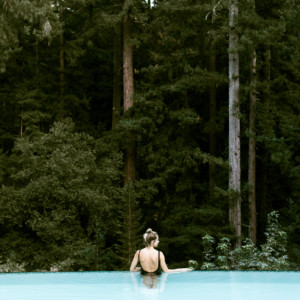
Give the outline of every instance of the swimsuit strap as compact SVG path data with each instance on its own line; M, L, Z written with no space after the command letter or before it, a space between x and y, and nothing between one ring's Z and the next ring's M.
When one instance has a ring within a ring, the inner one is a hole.
M160 267L160 251L158 251L158 270Z

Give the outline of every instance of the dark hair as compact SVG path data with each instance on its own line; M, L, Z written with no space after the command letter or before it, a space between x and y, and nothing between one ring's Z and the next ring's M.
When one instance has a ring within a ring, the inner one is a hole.
M154 241L158 238L158 234L150 228L149 228L143 236L144 242L146 246L147 246L151 245L151 242Z

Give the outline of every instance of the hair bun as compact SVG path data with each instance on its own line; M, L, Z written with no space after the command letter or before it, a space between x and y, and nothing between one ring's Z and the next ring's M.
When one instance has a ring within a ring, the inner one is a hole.
M147 233L151 233L152 231L151 227L150 229L149 227L146 232Z

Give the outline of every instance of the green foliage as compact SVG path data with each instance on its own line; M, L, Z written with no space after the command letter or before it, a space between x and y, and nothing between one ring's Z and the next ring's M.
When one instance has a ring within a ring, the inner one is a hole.
M263 251L247 241L235 252L230 251L227 238L232 238L227 218L228 200L233 194L228 189L228 134L228 3L224 1L209 1L173 0L155 1L150 8L147 1L119 1L104 0L96 1L74 0L56 1L0 0L0 150L0 193L1 264L13 264L32 270L125 269L145 227L152 227L160 233L162 250L171 264L184 264L191 258L201 262L202 237L208 234L215 237L216 243L204 269L250 268L255 269L284 268L285 261L271 231L264 237L268 210L278 209L286 236L275 237L288 240L288 253L294 269L299 269L300 261L300 160L299 155L300 139L299 30L300 10L298 1L255 1L257 9L253 10L253 1L240 1L239 26L240 48L241 116L242 185L247 187L249 91L253 89L250 77L250 62L254 48L257 54L257 119L256 126L257 162L258 244L266 245ZM115 25L120 24L127 11L133 22L131 44L133 48L135 91L133 108L121 116L118 126L111 130L114 67L114 45ZM122 167L128 136L134 137L136 151L136 180L132 188L122 188ZM211 130L209 95L213 89L216 93L217 102L216 125L216 154L209 153L209 134ZM212 163L215 167L215 185L213 194L209 193L208 167ZM247 201L242 201L243 224L248 224ZM210 71L210 58L216 57L216 71ZM59 55L62 49L64 56L64 68L60 70ZM64 76L64 94L60 92L60 74ZM66 121L52 124L70 116L76 124ZM134 208L131 218L128 213L129 202ZM65 40L62 46L60 39L61 31ZM125 246L129 240L132 250ZM246 237L246 225L242 231Z
M197 261L193 260L189 260L188 264L189 262L189 268L196 270L199 268L199 265Z
M216 248L217 252L216 260L216 264L219 270L227 271L229 268L230 263L228 257L229 259L230 245L230 239L226 237L222 237Z
M287 269L289 267L288 258L286 254L287 250L287 234L281 227L278 221L279 213L275 211L268 214L268 226L265 234L267 239L265 244L261 246L262 249L260 255L259 260L261 264L260 267L261 270L275 270L275 271Z
M0 3L1 8L0 13L1 22L0 23L0 34L1 38L0 47L1 51L0 62L0 73L5 72L6 70L6 64L12 54L21 51L19 40L20 32L28 35L33 32L35 34L41 39L50 37L52 26L55 27L55 18L52 9L52 4L44 0L40 1L18 0L5 1L1 0ZM32 31L31 26L36 27L36 29Z
M231 252L232 266L233 269L238 270L261 270L262 267L263 269L263 264L260 263L259 258L258 250L249 238L244 241L242 246L235 249ZM262 252L260 253L264 253L263 246L262 247Z
M25 270L25 264L19 264L14 262L9 259L8 259L6 263L2 264L0 264L0 273L7 273L24 272Z
M201 269L204 270L211 270L215 269L215 264L213 263L215 258L214 253L213 245L215 241L214 238L208 235L206 235L202 238L203 248L203 256L205 261L202 266Z
M213 245L215 241L213 237L209 235L205 235L202 239L203 249L203 262L201 266L201 270L253 270L276 271L285 270L289 269L289 265L287 253L287 234L281 227L278 221L279 216L278 212L274 211L268 214L268 225L265 234L267 239L265 243L260 246L260 248L256 247L249 238L245 239L242 246L238 247L231 251L231 246L230 239L226 237L221 238L216 248L214 249ZM196 262L191 262L192 266L199 268L199 264Z
M119 212L120 218L120 226L118 230L120 244L117 248L118 253L120 261L120 265L119 268L123 270L128 270L130 266L133 257L137 249L141 249L143 246L141 237L143 228L145 226L141 227L141 214L136 197L135 187L133 183L128 183L130 184L125 185L122 191L122 200L120 204Z
M10 184L1 189L1 215L0 222L3 232L7 233L1 238L2 250L2 256L14 249L18 260L26 261L26 269L48 269L58 264L60 270L70 269L93 269L109 254L109 250L104 251L106 244L96 239L99 234L106 236L115 226L113 219L115 208L114 198L119 197L118 181L121 158L116 152L104 157L98 157L95 148L95 140L90 136L84 133L75 133L74 124L69 118L64 121L55 123L49 133L40 135L32 139L28 137L18 138L14 148L15 162ZM99 263L97 260L96 251L102 253ZM15 214L15 218L11 220L10 214ZM10 232L9 228L14 228L14 232Z

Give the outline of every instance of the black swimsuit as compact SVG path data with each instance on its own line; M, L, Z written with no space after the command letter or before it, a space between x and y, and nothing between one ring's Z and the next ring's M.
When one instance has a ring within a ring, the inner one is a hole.
M158 266L157 270L156 270L152 272L145 271L142 267L141 265L141 275L159 275L161 274L160 265L160 251L158 251ZM140 261L140 251L142 250L139 250L138 260Z

